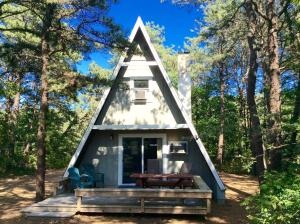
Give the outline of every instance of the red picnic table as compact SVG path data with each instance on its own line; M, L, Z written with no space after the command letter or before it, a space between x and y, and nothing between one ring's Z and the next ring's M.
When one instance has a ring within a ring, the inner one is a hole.
M193 185L193 175L191 174L161 174L141 173L134 173L130 175L130 178L136 179L136 185L144 188L147 187L155 187L153 186L162 187L171 187L173 188L178 187L183 188L188 187L192 187Z

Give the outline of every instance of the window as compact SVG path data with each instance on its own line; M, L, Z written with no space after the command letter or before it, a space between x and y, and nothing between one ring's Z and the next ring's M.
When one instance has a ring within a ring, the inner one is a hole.
M146 97L146 91L144 90L135 90L135 101L141 103L146 103L147 98Z
M137 78L132 80L132 101L136 104L146 104L148 101L149 103L150 88L150 84L151 84L147 78L141 79Z
M134 88L144 89L148 89L149 88L149 84L148 80L134 80Z
M169 141L170 149L170 153L173 154L188 154L188 146L186 141L171 141L170 143Z

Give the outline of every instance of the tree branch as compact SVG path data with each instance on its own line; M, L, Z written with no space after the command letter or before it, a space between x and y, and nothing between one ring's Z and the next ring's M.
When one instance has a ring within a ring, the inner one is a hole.
M279 10L278 17L279 17L286 11L290 3L290 0L286 0L284 1L285 3L282 8L280 12Z
M252 0L251 1L252 5L253 5L256 12L263 18L268 21L270 20L267 16L267 15L262 12L259 8L256 2Z
M0 27L0 31L4 32L6 31L15 32L19 32L28 33L38 36L40 35L40 33L36 31L30 29L20 28L4 28Z
M233 20L236 16L236 15L241 7L243 7L245 3L245 1L243 1L236 9L231 17L227 19L218 27L214 27L211 29L209 30L213 32L207 35L209 36L213 35L215 31L221 30L226 27L229 23L233 21Z
M15 16L26 12L29 11L28 9L23 11L19 12L21 11L13 12L9 13L9 15L7 12L6 16L3 12L2 15L0 18L0 19L4 19L10 17L11 16Z

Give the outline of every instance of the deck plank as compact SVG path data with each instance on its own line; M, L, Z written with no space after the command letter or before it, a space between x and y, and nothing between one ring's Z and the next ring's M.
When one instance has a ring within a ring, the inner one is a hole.
M34 212L26 213L26 216L29 217L47 217L64 218L68 218L74 216L76 214L76 210L75 212Z
M142 197L149 198L210 198L212 197L212 193L210 189L209 190L193 189L134 189L112 188L93 188L91 189L76 189L75 192L75 196L78 197L96 197L94 196L104 197L108 195L110 195L110 197L125 197L134 198L134 197L138 198Z

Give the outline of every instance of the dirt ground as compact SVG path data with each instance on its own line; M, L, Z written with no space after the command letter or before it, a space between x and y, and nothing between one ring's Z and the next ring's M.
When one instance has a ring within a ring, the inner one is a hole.
M226 203L223 205L219 205L213 202L212 209L212 213L206 217L197 216L177 215L124 215L120 214L106 215L101 214L95 215L75 215L74 217L66 219L52 218L33 218L25 217L21 214L20 210L34 203L35 191L35 180L33 176L28 176L1 178L0 181L0 224L15 224L19 223L24 224L67 224L88 223L92 224L101 223L114 224L119 223L164 224L169 224L173 223L184 224L205 223L209 224L213 223L222 224L230 223L231 224L238 224L247 223L245 209L239 205L242 199L257 192L258 188L258 183L256 179L252 177L244 175L237 175L225 173L221 173L221 177L226 186ZM53 184L58 181L61 176L63 171L59 170L49 170L47 173L46 191L48 196L50 196Z

